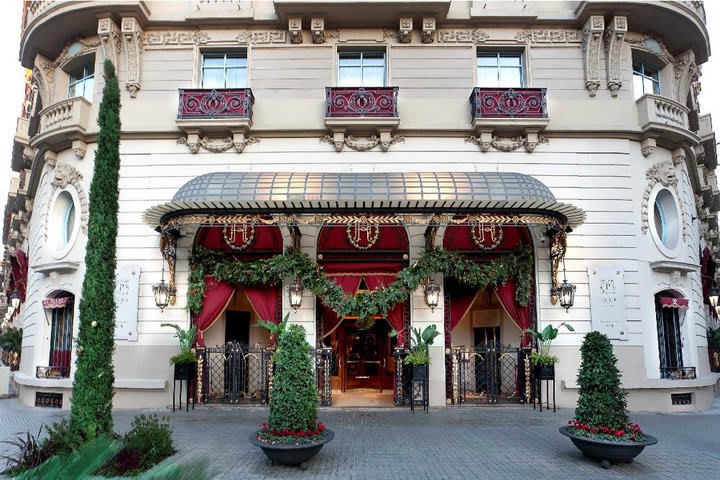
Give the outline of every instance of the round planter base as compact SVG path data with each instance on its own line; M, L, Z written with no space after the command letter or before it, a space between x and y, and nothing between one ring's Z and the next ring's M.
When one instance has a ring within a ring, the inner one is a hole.
M301 470L306 470L308 466L307 462L319 452L325 444L334 439L334 432L326 428L326 435L321 441L312 444L298 445L273 445L260 441L257 437L256 431L250 435L249 439L252 444L260 447L267 457L270 465L278 464L285 465L298 465Z
M657 438L648 435L645 441L639 442L615 442L599 439L595 439L576 435L570 431L568 426L564 426L559 429L562 434L570 438L573 443L581 452L585 457L600 461L600 466L606 469L610 468L612 463L632 463L634 458L640 454L646 446L657 444Z

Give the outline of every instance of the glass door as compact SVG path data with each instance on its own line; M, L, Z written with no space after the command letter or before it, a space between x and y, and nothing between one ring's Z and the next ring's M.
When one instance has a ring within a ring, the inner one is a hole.
M376 328L369 330L363 330L349 326L344 329L344 337L342 354L344 375L343 390L364 389L371 389L382 390L386 356L384 347L386 342L382 332Z

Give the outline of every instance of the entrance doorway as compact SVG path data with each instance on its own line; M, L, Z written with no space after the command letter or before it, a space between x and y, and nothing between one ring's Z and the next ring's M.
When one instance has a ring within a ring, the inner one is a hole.
M388 368L391 362L390 351L389 328L384 320L380 320L370 329L359 329L354 322L346 320L341 331L339 345L341 392L354 391L373 391L382 392L388 382L391 390L393 370Z

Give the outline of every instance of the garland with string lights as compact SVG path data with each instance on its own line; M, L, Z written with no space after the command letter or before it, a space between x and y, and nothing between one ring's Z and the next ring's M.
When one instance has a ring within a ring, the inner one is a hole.
M414 264L398 272L396 280L386 287L350 295L323 273L322 268L306 254L295 248L289 248L283 253L270 258L252 262L238 260L224 253L195 245L191 254L187 304L187 308L194 316L200 312L205 291L205 276L212 276L219 282L251 285L280 283L285 278L296 278L303 288L310 291L340 317L356 316L360 319L385 314L396 305L406 300L412 292L424 283L428 277L437 272L452 278L469 287L483 289L491 285L501 285L511 278L516 281L516 301L523 306L527 305L530 297L533 267L533 256L531 246L522 246L510 253L483 263L470 260L457 253L439 248L425 250Z

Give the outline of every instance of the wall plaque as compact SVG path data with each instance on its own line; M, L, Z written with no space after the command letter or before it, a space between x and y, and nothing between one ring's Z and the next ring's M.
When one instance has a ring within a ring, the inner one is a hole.
M116 272L116 283L114 295L116 306L116 312L115 339L120 340L137 341L137 327L140 266L134 265L129 266L118 266Z
M627 324L625 303L624 272L623 267L588 267L592 329L600 332L615 340L629 340L629 335L627 329Z

